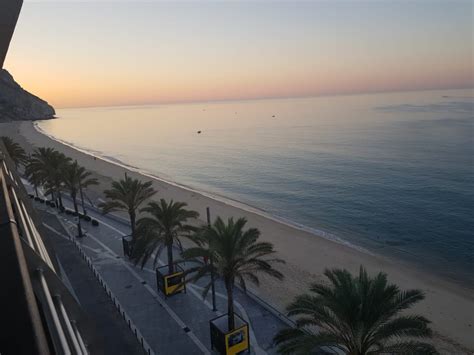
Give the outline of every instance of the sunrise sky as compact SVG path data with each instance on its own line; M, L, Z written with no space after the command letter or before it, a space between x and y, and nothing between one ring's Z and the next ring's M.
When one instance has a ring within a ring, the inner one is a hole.
M106 0L90 2L25 0L7 58L4 66L24 88L45 99L57 107L99 106L275 97L284 97L445 88L465 88L474 86L473 64L472 2L452 0L394 1L309 1L301 2L263 1L127 1Z

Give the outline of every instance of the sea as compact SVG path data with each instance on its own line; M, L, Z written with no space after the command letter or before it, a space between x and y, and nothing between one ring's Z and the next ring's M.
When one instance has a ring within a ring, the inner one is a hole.
M371 253L381 254L410 263L451 281L474 289L474 89L357 95L130 106L57 109L57 119L38 122L38 128L54 138L105 159L134 167L165 180L182 185L248 208L314 233Z

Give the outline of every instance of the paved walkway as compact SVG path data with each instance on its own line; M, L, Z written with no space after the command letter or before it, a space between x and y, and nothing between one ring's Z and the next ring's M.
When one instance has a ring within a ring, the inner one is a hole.
M81 222L87 237L78 240L85 253L91 260L95 268L143 336L146 341L156 354L211 354L209 330L209 320L226 311L226 300L224 286L219 280L216 284L218 312L213 312L210 302L210 293L206 300L202 299L201 293L203 282L187 285L187 293L175 295L165 300L162 294L157 292L155 273L150 262L143 269L130 263L123 255L121 237L130 233L128 225L120 219L112 216L104 216L90 208L87 213L101 223L97 228L86 222ZM235 299L236 311L250 323L251 351L255 354L275 354L276 350L272 341L274 333L286 326L285 322L275 315L273 311L237 289ZM58 235L62 234L63 240L69 240L77 234L76 219L70 215L58 214L56 210L36 203L37 208L44 209L49 213L56 216L64 228L68 231L68 235L55 230ZM72 207L71 202L65 199L65 207ZM160 263L164 264L164 259L160 259ZM46 226L52 230L54 226Z
M143 349L137 339L118 312L115 306L97 280L84 259L81 256L76 248L71 248L71 242L55 233L48 233L49 240L54 248L54 254L59 259L61 267L61 276L66 276L65 284L71 289L71 293L73 294L84 311L95 325L94 331L102 342L104 354L124 355L137 354L143 354ZM55 216L42 211L41 216L42 221L43 221L63 235L66 233Z

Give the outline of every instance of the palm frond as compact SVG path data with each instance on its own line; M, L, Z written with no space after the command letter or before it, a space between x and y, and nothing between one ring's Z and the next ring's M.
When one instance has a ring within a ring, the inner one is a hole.
M403 339L407 338L429 338L433 335L427 319L418 315L405 315L395 318L398 313L407 309L424 298L423 292L416 290L401 291L396 285L388 283L386 274L380 273L372 277L362 266L357 276L353 276L349 271L342 269L325 270L324 275L329 279L329 284L320 282L312 284L309 290L311 294L298 295L287 309L289 316L298 317L296 321L296 329L287 329L274 339L279 343L279 351L284 354L297 353L303 353L309 349L302 339L309 335L319 337L322 333L336 342L332 345L346 350L350 353L367 354L399 354L436 354L435 350L432 345Z
M386 346L376 354L382 354L393 355L397 354L404 355L435 355L439 354L435 347L431 344L422 342L414 341L406 341L404 342L400 342L387 346Z
M260 282L257 274L263 273L279 279L283 279L283 274L277 270L273 268L272 264L284 261L273 257L275 253L272 243L258 242L260 232L254 228L244 229L248 220L244 218L234 219L230 218L225 222L218 216L211 226L203 226L195 230L191 238L199 246L183 251L182 256L183 260L194 261L200 263L193 270L192 280L197 280L209 275L211 268L210 263L206 264L198 260L205 257L213 261L213 269L215 276L224 280L230 298L236 281L245 291L247 287L246 282L249 281L258 286ZM228 299L228 305L232 305L232 300ZM230 313L229 318L234 317Z
M147 200L157 193L152 187L152 181L144 182L137 179L133 179L126 174L124 178L117 181L113 181L110 189L104 190L104 195L108 200L117 202L113 207L117 209L106 209L107 213L119 209L131 213L136 213L141 205Z
M14 141L10 137L6 136L4 136L0 137L6 149L8 154L12 160L15 165L16 169L21 164L26 164L28 160L28 158L24 150L21 146L21 145Z
M141 209L141 212L148 214L138 220L136 233L137 239L136 258L142 260L142 267L151 254L153 250L161 249L165 247L171 247L176 244L181 247L181 238L189 236L191 231L196 229L187 223L188 219L197 218L198 213L194 211L186 210L187 204L181 202L167 201L161 198L159 202L153 201L149 202L148 205ZM170 269L173 267L174 260L168 260L168 265Z

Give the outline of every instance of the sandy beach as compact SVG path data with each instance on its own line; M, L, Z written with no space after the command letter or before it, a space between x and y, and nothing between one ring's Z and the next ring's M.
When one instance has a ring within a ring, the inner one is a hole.
M426 299L413 309L432 321L432 326L436 333L434 341L440 352L447 354L472 354L474 350L474 296L472 290L417 270L414 266L381 256L365 253L345 245L303 231L256 213L216 200L194 191L153 178L154 188L158 190L157 198L172 199L188 203L189 207L199 212L203 220L206 215L206 207L210 207L213 216L219 215L224 218L232 217L247 217L249 226L258 228L262 233L262 240L273 242L279 257L285 260L287 264L277 267L286 275L283 282L262 278L260 288L252 288L257 294L282 311L286 304L296 295L305 292L311 282L322 280L322 274L325 268L345 268L356 273L363 264L371 274L382 270L387 273L390 281L405 289L417 288L425 291ZM110 186L111 179L121 177L126 172L134 177L146 180L153 179L139 173L81 152L39 133L34 127L32 122L0 123L0 135L10 136L24 147L29 152L35 147L52 147L59 150L93 172L100 181L101 185L88 193L94 203L100 198L102 190Z

